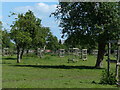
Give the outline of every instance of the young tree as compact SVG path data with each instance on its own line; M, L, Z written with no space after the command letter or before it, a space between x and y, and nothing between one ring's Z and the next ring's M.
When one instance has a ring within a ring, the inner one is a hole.
M60 19L60 27L64 28L62 30L63 36L66 36L66 34L68 38L72 36L71 40L75 40L72 42L80 42L77 44L84 44L95 45L96 41L98 44L98 54L96 63L95 67L98 68L100 68L101 67L103 58L104 58L105 48L106 45L108 40L114 39L118 39L120 34L120 9L119 11L120 6L118 2L82 2L66 3L60 2L55 12L53 13L52 14L56 17L54 18Z

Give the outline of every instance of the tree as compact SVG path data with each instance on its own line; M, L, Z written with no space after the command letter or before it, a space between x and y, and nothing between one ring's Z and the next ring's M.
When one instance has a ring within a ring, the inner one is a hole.
M59 43L59 49L68 49L66 48L70 45L66 46L65 41L66 40L61 40L60 38Z
M49 41L47 40L50 33L51 33L49 28L47 27L42 27L39 29L38 30L34 38L33 39L33 44L32 44L34 49L36 50L36 56L37 54L37 49L40 48L42 48L40 49L44 51L46 47L46 43L47 45L46 41ZM39 55L40 55L41 58L43 55L41 51Z
M24 50L26 49L30 49L31 48L36 50L36 55L37 53L37 49L40 48L44 48L46 43L46 39L50 32L50 29L47 27L43 27L41 24L41 19L35 17L35 16L32 11L29 10L29 11L24 14L18 14L18 18L15 19L17 20L13 23L14 24L10 26L12 27L11 30L11 37L14 42L15 42L17 49L17 62L19 63L22 58ZM16 15L15 13L11 15Z
M46 39L50 32L50 29L47 27L43 27L41 24L41 19L35 17L33 12L29 10L29 11L25 13L25 21L27 22L22 23L28 26L25 26L26 30L26 31L30 33L30 37L32 38L32 42L31 42L30 46L27 47L28 49L31 48L36 50L36 56L37 54L37 48L44 48L46 44Z
M63 38L65 36L66 36L72 40L75 44L86 44L94 46L96 43L97 41L98 47L98 54L96 63L95 67L98 68L100 68L102 64L103 58L104 58L105 48L107 44L107 41L110 40L114 39L114 40L119 38L120 32L120 10L120 6L118 2L82 2L66 3L60 2L58 6L57 7L56 11L53 13L51 14L55 16L55 18L60 20L60 25L58 26L62 27Z
M0 47L1 49L5 48L9 48L9 50L13 49L14 47L14 43L11 42L10 35L6 29L3 30L2 27L2 22L0 22L0 35L1 33L0 37L1 35L0 39L0 43L3 45Z
M57 37L52 35L52 33L48 36L47 41L47 49L53 50L54 51L58 49L59 49L59 45Z
M17 55L17 63L20 63L20 61L22 58L23 53L25 48L30 44L32 40L29 33L22 31L19 29L14 29L12 28L11 32L11 36L12 40L16 43Z
M41 27L37 32L34 38L33 37L33 41L35 45L34 49L36 47L42 48L46 45L46 41L48 36L50 32L50 29L47 27Z
M4 29L4 31L2 31L2 48L13 48L14 47L14 43L11 42L10 35L7 31L7 30Z
M17 19L14 23L15 24L11 25L11 39L15 42L17 50L17 63L20 63L20 61L22 58L23 53L25 48L27 48L30 44L32 40L30 36L30 34L27 30L28 26L29 28L29 23L26 22L29 20L30 22L30 19L28 19L26 21L26 17L22 14L18 14L18 18Z

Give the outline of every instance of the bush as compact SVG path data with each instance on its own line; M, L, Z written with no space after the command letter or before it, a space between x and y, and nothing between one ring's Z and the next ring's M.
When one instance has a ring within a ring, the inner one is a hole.
M107 70L106 70L102 72L102 76L100 82L100 84L107 84L112 85L116 84L116 78L114 73L112 72L111 71L108 78Z

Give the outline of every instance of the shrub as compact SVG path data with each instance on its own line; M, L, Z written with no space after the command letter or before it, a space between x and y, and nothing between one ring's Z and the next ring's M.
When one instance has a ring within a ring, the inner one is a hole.
M106 70L102 72L102 76L100 82L100 84L108 84L112 85L116 84L116 78L114 73L112 72L109 73L109 75L108 77L107 70Z

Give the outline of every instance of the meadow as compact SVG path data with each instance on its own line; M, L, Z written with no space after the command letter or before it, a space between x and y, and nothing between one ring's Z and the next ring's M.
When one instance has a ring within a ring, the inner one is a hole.
M96 62L96 58L95 56L89 55L87 61L84 61L79 59L79 61L74 63L72 62L68 63L68 58L67 56L63 57L53 56L47 55L42 58L42 59L38 57L28 57L24 56L20 63L16 63L16 56L3 56L2 59L2 87L5 88L116 88L116 85L107 85L99 84L102 72L103 71L104 71L107 66L107 63L105 59L103 62L103 68L99 69L95 69L94 66ZM115 64L111 64L111 70L115 71ZM106 57L105 58L106 60Z

